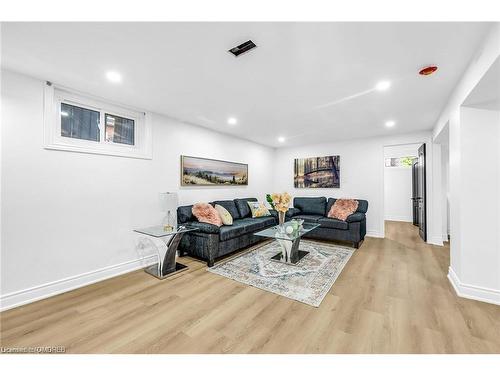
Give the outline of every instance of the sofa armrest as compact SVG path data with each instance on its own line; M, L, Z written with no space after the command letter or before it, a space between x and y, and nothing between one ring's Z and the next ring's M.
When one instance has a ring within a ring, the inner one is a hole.
M364 213L356 212L347 217L346 221L349 222L359 222L365 219L366 217Z
M195 228L199 230L199 232L211 234L217 234L220 232L220 228L217 226L212 224L200 222L188 222L183 224L181 224L188 227Z

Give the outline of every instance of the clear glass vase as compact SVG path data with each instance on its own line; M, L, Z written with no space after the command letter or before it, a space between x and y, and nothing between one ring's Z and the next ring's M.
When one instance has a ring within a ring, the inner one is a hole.
M283 225L285 221L285 217L286 213L281 211L278 211L278 213L279 225L281 226Z

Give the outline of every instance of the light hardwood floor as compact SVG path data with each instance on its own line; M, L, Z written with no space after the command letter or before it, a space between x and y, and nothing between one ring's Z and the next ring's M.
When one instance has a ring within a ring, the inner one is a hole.
M34 346L65 346L68 353L500 353L500 307L457 297L446 277L449 263L449 248L427 245L418 237L416 228L406 223L386 222L386 239L368 238L352 257L320 306L316 308L209 273L203 263L187 258L182 259L191 269L162 282L138 271L1 313L1 345L5 347Z

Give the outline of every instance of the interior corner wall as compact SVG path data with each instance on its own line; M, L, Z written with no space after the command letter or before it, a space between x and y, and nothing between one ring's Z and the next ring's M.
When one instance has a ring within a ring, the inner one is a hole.
M178 121L152 113L153 129L153 159L149 160L43 149L43 82L23 75L3 70L2 74L1 101L2 142L1 147L1 202L1 309L34 300L142 266L141 259L135 248L136 237L131 229L159 224L164 214L160 210L158 193L168 191L178 191L180 204L252 196L264 199L264 194L272 190L274 149ZM240 187L180 187L180 158L181 154L249 163L249 185Z
M333 142L293 147L286 147L277 149L275 154L274 185L276 191L287 191L294 196L322 196L339 198L343 197L365 199L369 201L369 208L367 214L367 236L384 237L385 233L384 228L384 146L420 143L426 143L428 152L427 156L429 167L432 163L431 132L426 132L395 136L379 137L352 140L343 142ZM294 188L294 159L329 155L340 155L340 188ZM431 202L432 192L432 170L430 166L427 170L427 190L429 194L429 202ZM432 215L432 203L430 203L427 212L427 219L431 230L434 222Z
M461 198L461 229L459 234L461 238L461 267L458 276L462 283L500 291L500 270L499 266L500 252L500 243L498 239L498 232L500 217L500 211L497 210L500 190L500 177L498 173L500 160L498 157L500 124L500 112L475 108L461 107L460 112L460 130L461 134L460 145L461 160L460 165L461 183L459 187Z
M449 277L459 296L492 303L500 304L500 238L499 234L500 222L500 152L500 112L466 107L461 107L450 117L450 162L449 167L450 180L451 240Z
M460 112L458 109L450 114L449 125L449 188L450 210L450 268L457 274L461 274L461 252L460 250L462 246L461 235L461 187L462 177L460 169L461 167L461 135Z
M449 147L448 143L441 146L442 153L441 157L442 173L442 194L441 198L442 212L442 229L443 241L448 241L448 236L450 232L450 221L449 188Z
M433 140L438 138L448 123L449 125L449 192L450 258L450 266L448 276L458 295L468 298L500 304L500 290L499 286L487 287L477 284L469 284L475 278L473 274L482 272L476 267L483 261L479 259L472 260L472 265L466 263L464 252L463 233L471 230L463 222L463 217L469 213L462 207L471 197L462 193L462 185L469 176L462 175L463 164L468 155L464 155L461 149L466 130L461 123L461 107L469 95L500 55L500 22L492 23L491 28L451 95L446 106L437 120L433 130ZM479 130L483 137L475 138L476 142L475 147L480 151L475 155L470 155L476 161L476 155L481 154L484 140L489 144L492 137ZM496 237L500 244L499 225L494 228L496 235L487 234L483 231L476 232L475 236L480 241L487 236L491 239ZM498 201L498 190L489 203L490 208L498 207L500 211L500 203L495 201L495 196ZM463 280L464 275L471 272L464 267L472 267L476 269L467 281ZM500 276L500 258L492 261L496 268L496 273ZM474 192L475 196L483 195L482 190ZM474 248L467 250L474 254ZM496 167L491 167L492 172ZM472 228L476 226L472 223ZM500 148L497 144L496 149Z

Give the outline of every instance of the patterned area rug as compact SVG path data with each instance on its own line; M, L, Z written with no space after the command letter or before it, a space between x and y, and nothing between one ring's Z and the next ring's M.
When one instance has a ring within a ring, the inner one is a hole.
M275 241L269 243L208 269L211 272L231 279L252 286L295 300L317 307L319 306L355 250L354 249L340 246L302 240L299 249L310 252L295 265L285 264L269 260L272 256L281 251L279 244Z

